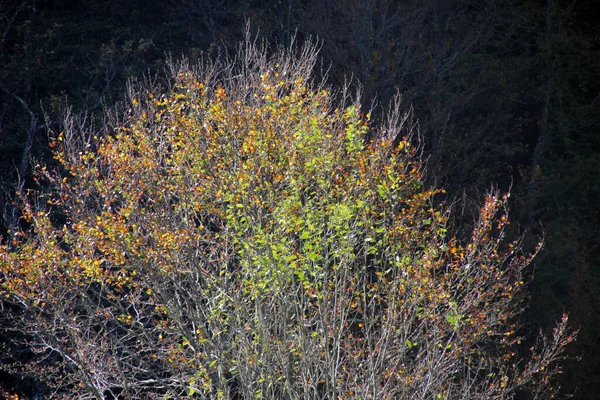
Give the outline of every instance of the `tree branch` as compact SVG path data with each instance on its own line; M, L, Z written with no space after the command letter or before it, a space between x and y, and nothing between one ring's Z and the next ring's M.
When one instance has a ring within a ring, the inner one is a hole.
M29 125L27 129L27 137L21 157L21 161L17 173L17 193L19 193L23 190L26 176L28 172L29 164L29 159L36 131L37 131L37 118L35 114L24 100L20 96L9 90L0 80L0 89L4 90L7 94L19 103L27 113L29 117ZM12 209L7 217L12 243L12 237L15 233L18 219L17 217L18 211L18 206L13 206Z

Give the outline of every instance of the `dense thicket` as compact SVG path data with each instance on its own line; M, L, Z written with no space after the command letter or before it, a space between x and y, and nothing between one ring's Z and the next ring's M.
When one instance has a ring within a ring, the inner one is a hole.
M534 262L536 279L530 287L532 296L528 332L536 333L540 327L548 328L563 311L568 311L581 331L572 355L584 357L567 369L562 385L584 398L593 398L598 381L598 231L598 186L596 175L598 160L598 26L592 11L594 1L430 1L278 1L218 2L195 0L128 2L86 0L82 1L5 1L0 4L0 166L5 189L2 196L5 231L17 221L11 201L17 188L30 185L29 165L40 160L50 161L45 132L48 127L58 129L61 111L67 101L78 112L96 113L120 98L127 79L163 68L166 54L216 55L223 47L231 49L240 41L245 18L266 38L286 43L297 28L299 41L316 34L323 40L321 54L331 82L339 86L350 73L364 84L366 102L375 94L385 103L398 87L417 112L428 158L427 179L444 185L453 199L465 191L475 198L494 181L505 191L512 184L512 210L514 232L524 229L540 234L542 225L546 246ZM452 218L468 234L479 206L468 202Z

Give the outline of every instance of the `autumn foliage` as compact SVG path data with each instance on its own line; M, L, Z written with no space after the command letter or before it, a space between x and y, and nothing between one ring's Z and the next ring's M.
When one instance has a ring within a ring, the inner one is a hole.
M89 398L332 399L504 399L522 395L550 396L557 390L551 383L564 347L571 340L564 317L550 338L524 350L517 317L523 309L524 285L522 272L533 256L520 253L519 243L505 243L506 197L492 191L485 199L471 238L453 237L443 190L425 188L411 113L403 111L398 97L381 123L374 123L347 88L336 92L311 78L317 57L315 45L274 51L248 40L233 59L202 62L192 67L186 61L172 66L168 88L148 83L131 86L127 105L109 115L98 130L69 116L62 131L50 134L57 167L37 167L38 190L20 194L21 223L0 248L0 290L5 311L5 328L17 344L30 350L30 362L15 362L6 367L35 377L60 398Z

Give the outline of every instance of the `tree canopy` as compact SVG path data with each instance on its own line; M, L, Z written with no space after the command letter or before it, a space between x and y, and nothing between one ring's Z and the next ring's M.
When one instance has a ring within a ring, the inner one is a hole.
M168 84L162 87L151 80L131 86L127 104L108 113L102 123L88 124L71 115L50 140L56 164L36 166L37 189L19 193L21 219L0 249L0 292L16 342L21 341L30 351L29 363L13 363L59 396L82 398L200 398L283 399L512 398L526 393L548 397L557 390L553 381L563 349L573 338L562 319L551 337L525 350L518 332L526 282L522 272L534 257L520 251L520 242L504 241L508 196L492 190L484 200L470 238L454 237L443 190L425 186L416 123L397 95L385 118L375 122L361 108L360 96L346 87L338 92L313 78L318 48L313 44L274 50L248 39L235 56L197 64L171 63Z

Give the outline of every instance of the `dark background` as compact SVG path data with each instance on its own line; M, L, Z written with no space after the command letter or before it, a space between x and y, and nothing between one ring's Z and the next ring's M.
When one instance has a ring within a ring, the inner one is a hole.
M569 348L571 358L559 380L566 393L574 393L576 398L595 399L600 385L600 120L600 21L598 0L405 0L247 0L92 0L70 1L0 0L0 209L4 216L0 230L4 235L15 220L11 199L19 188L30 185L29 173L34 163L51 162L46 139L47 129L56 129L68 105L73 111L101 117L103 108L123 99L128 79L161 73L168 57L213 57L234 49L244 37L246 20L250 23L252 33L273 43L288 45L295 33L297 42L318 38L321 44L322 71L332 85L340 87L348 77L362 84L364 106L369 107L374 99L383 106L400 90L406 107L414 107L424 141L428 180L459 200L455 213L456 230L467 232L484 193L494 184L504 191L511 190L512 235L525 234L524 246L531 248L542 235L546 246L529 271L536 278L530 285L530 305L524 316L524 334L533 337L540 329L547 332L564 311L570 314L572 325L580 330L577 343ZM19 376L0 374L0 389L26 391ZM374 115L384 113L380 106Z

